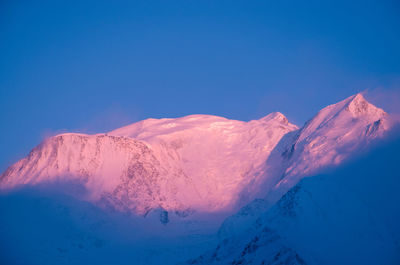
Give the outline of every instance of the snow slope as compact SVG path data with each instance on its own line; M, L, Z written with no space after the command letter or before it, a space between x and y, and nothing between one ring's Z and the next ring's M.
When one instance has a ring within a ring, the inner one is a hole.
M119 212L113 212L105 211L91 204L54 191L54 187L36 187L26 187L7 193L0 194L0 264L9 265L43 265L66 264L116 264L120 265L127 264L176 264L199 254L210 245L210 240L215 241L215 236L203 233L198 235L193 233L186 235L182 233L182 224L175 226L173 222L166 226L159 221L158 216L150 214L145 218L138 216L127 216Z
M264 210L259 218L252 222L243 225L243 233L227 236L213 249L195 259L188 261L189 264L376 264L389 265L400 264L400 207L399 203L400 175L398 169L400 138L389 141L371 151L367 155L327 174L302 179L297 185L292 188L270 209Z
M300 176L313 174L320 168L327 165L338 165L354 151L362 145L368 144L371 140L382 136L391 126L388 115L381 109L374 106L365 100L361 94L357 94L338 103L327 107L318 112L318 114L310 120L295 134L283 154L286 164L283 183L293 180L297 182Z

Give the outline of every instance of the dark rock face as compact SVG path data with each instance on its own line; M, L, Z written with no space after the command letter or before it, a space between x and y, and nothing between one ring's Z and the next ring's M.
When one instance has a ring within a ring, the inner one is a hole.
M169 222L168 211L162 210L160 214L160 222L165 225Z
M382 120L380 119L376 121L375 122L368 125L366 129L365 134L367 136L373 136L377 133L380 128L380 127L382 124Z
M276 206L278 210L283 216L287 216L294 217L296 214L296 209L298 205L296 198L301 188L301 183L300 183L294 187L290 190L277 202Z

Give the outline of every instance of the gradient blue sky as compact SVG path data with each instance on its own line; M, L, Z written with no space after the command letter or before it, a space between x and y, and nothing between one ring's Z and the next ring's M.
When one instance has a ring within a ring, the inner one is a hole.
M365 89L372 89L371 100L390 111L398 105L400 81L400 1L334 1L330 2L310 1L306 3L301 1L185 1L70 1L0 1L0 170L25 155L46 136L65 131L102 132L146 118L176 117L191 114L213 114L241 120L257 119L273 111L281 111L293 122L300 125L321 108Z

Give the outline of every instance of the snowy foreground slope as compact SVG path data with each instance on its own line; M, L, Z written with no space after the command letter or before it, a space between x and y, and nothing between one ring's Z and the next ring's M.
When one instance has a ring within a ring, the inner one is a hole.
M194 115L173 119L149 119L103 134L90 135L71 133L58 135L47 139L32 150L28 156L8 168L0 177L0 228L0 248L6 250L0 254L0 261L5 260L10 264L169 264L192 262L204 264L233 262L275 264L322 264L344 260L323 257L329 250L316 251L312 248L322 242L315 239L308 245L302 241L309 237L294 231L312 231L309 221L295 226L299 222L296 218L286 219L277 213L282 201L305 183L313 183L316 174L333 169L388 133L393 126L391 116L366 101L360 93L321 110L301 128L292 124L280 113L272 113L261 119L245 122L207 115ZM343 211L343 217L354 218L344 202L348 200L366 216L358 197L336 195L339 205L331 210ZM311 188L325 196L325 191L342 192L342 182L335 182ZM382 232L374 227L368 227L373 238ZM384 236L382 245L387 246L390 255L391 243ZM321 198L321 209L332 207ZM319 216L309 215L311 222L319 221ZM314 212L314 204L302 206ZM353 229L338 231L347 235ZM361 181L361 176L357 175L353 182ZM320 233L326 233L326 226L322 226ZM296 185L304 176L309 178ZM389 259L380 264L392 264ZM329 221L336 224L336 218ZM347 257L343 251L340 256Z
M217 246L200 256L187 262L189 264L400 264L400 174L398 168L400 144L400 138L397 134L397 137L376 147L366 155L326 174L305 178L292 188L271 208L262 212L256 220L246 223L242 223L241 232L221 238ZM238 214L249 214L244 211Z

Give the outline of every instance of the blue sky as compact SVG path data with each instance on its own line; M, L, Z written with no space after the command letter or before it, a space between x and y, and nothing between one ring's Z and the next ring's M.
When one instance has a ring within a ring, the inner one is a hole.
M365 89L373 90L371 100L391 111L397 103L400 81L400 5L398 1L317 1L186 1L39 1L29 2L2 1L0 5L0 127L2 134L0 138L0 170L24 156L46 136L65 131L102 132L146 118L177 117L192 114L213 114L241 120L257 119L273 111L281 111L294 123L301 125L321 108ZM391 97L375 96L384 93Z

